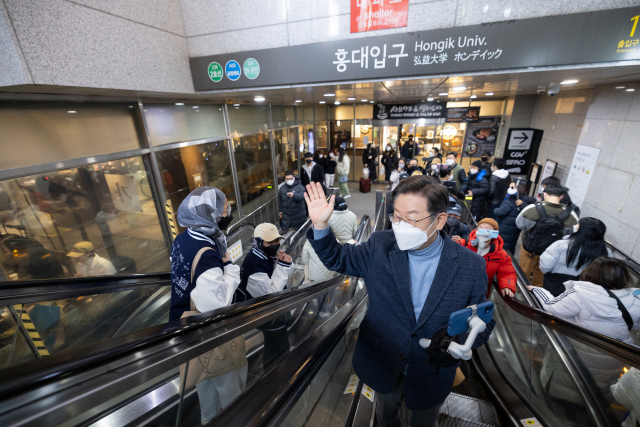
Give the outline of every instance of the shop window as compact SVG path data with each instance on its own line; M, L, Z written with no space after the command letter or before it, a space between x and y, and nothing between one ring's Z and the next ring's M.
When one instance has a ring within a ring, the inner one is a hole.
M284 182L284 176L286 171L294 171L295 174L299 169L298 163L299 155L297 132L296 128L281 130L274 131L274 138L276 157L276 173L278 181L277 184Z
M238 106L228 106L228 112L231 130L231 134L240 134L249 132L267 130L269 126L267 105L261 105L257 106L249 105L242 105Z
M272 105L271 108L272 122L273 128L277 128L293 126L296 124L295 114L295 110L293 106L288 107Z
M222 105L192 104L177 105L173 104L144 104L143 111L147 124L149 141L155 146L182 141L189 141L226 135L222 108Z
M268 132L233 138L234 151L234 155L238 178L238 182L243 212L246 216L264 204L270 199L276 196L276 189L274 183L274 175L272 163L272 158Z
M328 121L324 121L316 123L316 134L315 149L310 151L314 152L320 150L326 151L328 148L328 138L329 140L328 131L329 131L328 126Z
M172 210L174 214L174 219L180 204L190 192L201 186L215 187L224 192L232 208L232 214L236 209L235 187L231 170L228 142L224 140L209 143L193 145L155 152L165 192L166 199L170 201ZM178 233L185 230L175 221L178 227ZM235 222L240 215L234 214Z
M133 104L98 103L82 102L0 102L0 139L3 143L3 151L0 157L0 170L36 165L139 149L140 145L140 136L134 120L135 113Z
M149 168L143 158L136 157L0 181L0 264L6 277L12 280L47 279L81 276L161 272L169 270L169 252L160 224L157 208L149 182L150 176Z

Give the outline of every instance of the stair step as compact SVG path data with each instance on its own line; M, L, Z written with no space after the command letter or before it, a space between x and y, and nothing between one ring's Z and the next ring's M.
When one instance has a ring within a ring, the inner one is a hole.
M440 409L440 414L448 415L446 423L447 426L464 427L473 425L478 426L499 426L499 422L497 414L493 405L489 402L479 399L461 395L452 392L447 398Z

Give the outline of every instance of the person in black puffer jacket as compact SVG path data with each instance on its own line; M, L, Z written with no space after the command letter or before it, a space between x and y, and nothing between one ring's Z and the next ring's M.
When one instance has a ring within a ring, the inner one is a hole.
M521 231L516 224L516 219L523 209L530 204L535 203L535 198L526 196L526 185L520 185L516 188L513 182L507 190L507 196L500 206L493 211L499 224L500 230L500 235L504 242L504 249L508 251L513 255L515 252L518 239Z
M475 160L472 164L469 171L469 175L462 185L460 191L466 195L472 196L473 198L470 209L471 213L476 221L482 219L486 203L486 196L489 191L489 183L486 177L486 171L481 168L483 163L479 160Z
M500 207L507 195L507 190L511 182L511 178L508 171L504 170L505 161L501 158L495 158L492 167L492 174L489 180L489 192L487 198L487 217L497 220L497 218L494 214L494 210Z
M307 218L304 196L305 190L301 184L299 179L295 177L293 171L287 171L285 174L285 183L280 187L278 200L279 204L279 209L283 233L292 228L296 229L303 225Z

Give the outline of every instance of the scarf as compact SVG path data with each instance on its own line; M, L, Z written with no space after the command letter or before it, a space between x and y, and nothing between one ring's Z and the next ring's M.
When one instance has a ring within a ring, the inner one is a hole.
M211 237L216 241L221 254L224 255L227 251L227 246L226 237L217 225L220 220L223 212L224 205L226 198L223 192L217 188L207 187L200 187L193 191L183 200L178 209L177 216L177 220L180 226L184 227Z

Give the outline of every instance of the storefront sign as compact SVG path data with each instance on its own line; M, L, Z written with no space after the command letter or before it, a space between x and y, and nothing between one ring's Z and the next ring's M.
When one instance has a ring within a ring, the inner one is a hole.
M480 107L479 106L475 107L449 108L447 110L447 121L452 123L457 122L477 122L479 119L480 111Z
M582 145L578 145L574 154L574 156L566 183L566 187L569 188L572 201L577 206L582 207L584 203L591 179L595 171L600 151L600 149Z
M476 122L469 123L466 130L463 148L462 157L480 157L483 151L488 150L493 154L495 150L499 128L501 121L501 117L485 117Z
M189 59L196 91L205 91L365 79L383 79L438 74L515 69L635 60L640 59L640 29L636 30L633 18L640 15L640 7L628 8L500 22L488 24L385 35L328 42L209 56ZM250 59L251 74L244 74L239 64L244 64ZM219 78L222 65L227 78Z
M449 140L456 136L458 131L454 126L450 125L445 125L442 131L442 136L444 140Z
M429 103L415 104L385 104L379 103L374 105L373 112L373 119L376 120L399 119L431 119L446 118L446 103L430 102Z
M513 176L527 177L529 179L533 164L537 157L538 148L543 134L543 130L527 129L520 129L510 128L507 137L507 146L503 155L506 164L505 169Z
M351 0L351 33L363 32L384 29L403 27L407 27L407 21L409 4L409 0Z

